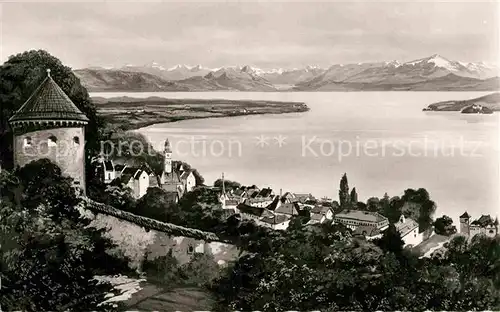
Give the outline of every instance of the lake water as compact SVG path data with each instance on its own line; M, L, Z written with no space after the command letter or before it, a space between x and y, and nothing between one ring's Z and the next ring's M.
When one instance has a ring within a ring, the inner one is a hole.
M475 217L485 214L499 215L499 135L500 115L464 115L457 112L423 112L422 108L436 101L471 99L488 93L482 92L360 92L302 93L280 92L273 93L212 92L208 93L96 93L92 95L108 97L125 95L135 97L160 96L168 98L281 100L305 102L310 108L309 112L278 115L260 115L183 121L174 123L153 125L139 130L151 140L156 148L162 148L165 139L169 137L174 149L173 158L185 161L197 168L209 185L224 172L226 179L238 181L243 184L272 187L276 191L309 192L318 197L327 196L338 200L339 179L343 173L347 173L350 187L355 187L361 201L373 196L381 197L386 191L390 196L401 195L406 188L426 188L438 206L437 215L448 214L458 223L458 216L466 210Z

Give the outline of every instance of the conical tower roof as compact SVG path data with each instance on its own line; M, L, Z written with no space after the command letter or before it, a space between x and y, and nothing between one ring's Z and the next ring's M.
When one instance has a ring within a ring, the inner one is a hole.
M164 145L164 151L170 153L172 152L169 140L167 139L169 138L167 138Z
M29 121L55 121L74 121L86 123L90 120L78 108L50 76L50 70L47 70L48 75L40 85L33 93L27 101L15 113L8 121L13 124Z

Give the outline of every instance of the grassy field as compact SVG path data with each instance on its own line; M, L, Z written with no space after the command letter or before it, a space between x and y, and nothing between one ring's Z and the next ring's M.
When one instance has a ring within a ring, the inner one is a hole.
M219 100L215 99L211 100L189 99L167 99L156 97L152 97L143 99L126 97L122 97L106 99L100 97L96 97L92 99L96 106L99 114L104 117L109 126L127 130L136 129L158 123L165 123L188 119L224 117L235 116L259 114L277 114L299 112L304 112L309 110L305 103L297 102L286 102L242 100L237 101L231 100Z

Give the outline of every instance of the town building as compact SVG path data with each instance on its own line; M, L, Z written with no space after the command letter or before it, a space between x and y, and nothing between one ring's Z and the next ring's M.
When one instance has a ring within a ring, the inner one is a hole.
M289 227L290 217L286 215L279 215L275 214L277 215L264 217L259 220L261 225L267 227L268 227L274 230L285 230Z
M249 198L244 200L244 203L250 206L259 207L266 207L273 203L274 199L273 195L268 197L263 197Z
M295 203L283 203L277 207L274 211L275 214L280 215L285 215L290 217L293 216L297 216L299 213L300 208L298 204L299 203L293 202Z
M129 167L125 167L120 174L120 178L123 184L127 187L132 191L132 196L137 199L140 198L146 194L147 190L150 186L150 176L149 172L143 169L139 168Z
M376 212L363 211L357 210L344 210L334 216L334 222L337 223L343 224L347 227L354 230L360 226L369 226L374 227L382 231L388 228L389 223L388 219L384 216Z
M174 165L172 158L172 152L168 138L165 143L164 154L164 170L159 180L156 175L149 169L145 163L138 163L133 161L116 164L124 160L117 159L116 161L108 159L100 159L101 164L98 169L104 183L108 184L119 177L124 184L132 190L132 194L134 198L139 198L145 195L149 187L159 187L169 193L176 202L183 197L185 193L193 190L196 185L196 179L192 170L185 170L182 164Z
M264 218L265 217L274 217L273 213L267 209L262 207L255 207L244 204L246 203L242 203L237 206L237 210L238 210L242 218L243 219L256 221L256 223L260 225L261 224L260 219Z
M33 161L46 158L59 166L63 174L73 178L75 186L79 187L85 194L85 133L84 129L89 120L83 112L77 107L52 78L48 68L46 77L26 101L13 115L9 120L10 125L13 130L13 147L14 165L22 167Z
M370 240L377 239L382 237L382 232L377 228L373 226L366 226L362 225L364 226L358 226L353 232L353 236L358 236L363 237L367 240Z
M402 214L399 220L395 224L396 229L399 231L401 237L404 242L404 246L416 246L420 244L423 240L424 232L419 232L419 226L417 222L411 218L407 218Z
M196 185L196 179L192 170L186 170L182 164L174 165L172 159L172 152L169 140L166 139L164 147L164 169L160 179L160 187L168 191L178 191L182 194L181 198L186 192L192 191Z
M333 220L333 212L331 208L326 206L319 205L315 205L310 211L310 220L308 223L312 224L315 223L322 223L328 220Z
M483 215L478 219L470 222L471 216L466 212L460 216L460 233L468 236L472 238L474 236L478 234L483 234L489 237L495 237L498 233L498 221L492 219L491 215Z

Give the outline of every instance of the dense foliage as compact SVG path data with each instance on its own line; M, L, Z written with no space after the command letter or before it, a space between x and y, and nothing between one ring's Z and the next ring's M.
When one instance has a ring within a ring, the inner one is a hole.
M260 248L240 258L217 283L214 289L219 299L216 309L220 311L239 310L281 311L294 310L319 310L323 311L352 310L372 311L377 310L498 310L500 306L500 239L477 236L469 245L460 237L453 240L443 259L421 259L403 248L399 234L393 230L386 231L382 239L374 243L351 237L347 229L325 224L312 226L291 226L285 234L264 235L255 242Z
M87 91L81 84L79 79L77 78L69 67L63 65L59 59L42 50L32 50L12 56L0 67L0 161L7 168L11 168L13 164L12 153L12 133L8 124L8 120L20 107L29 97L47 75L46 70L51 69L51 76L54 80L82 112L86 114L90 121L86 128L86 143L87 155L89 159L93 156L97 154L99 147L99 140L102 134L102 120L97 117L96 109L91 101Z
M206 254L196 253L189 262L181 265L177 259L173 256L172 248L167 255L158 257L152 260L147 259L143 261L142 267L148 278L148 280L156 282L167 288L184 287L205 287L210 286L214 279L220 276L222 270L215 261L212 255Z
M445 215L441 217L436 219L433 225L434 225L434 230L436 234L438 234L448 236L455 234L457 231L456 227L453 224L453 220L449 217Z
M354 187L349 195L349 188L346 174L344 174L340 181L340 188L339 192L340 208L345 209L356 209L377 212L388 218L389 222L396 223L402 214L416 221L419 225L419 231L422 232L430 229L433 224L433 216L436 210L436 204L430 198L428 191L423 188L416 189L407 189L401 197L397 196L390 198L386 192L381 199L374 197L369 198L366 203L358 202L358 195Z
M7 310L22 310L37 311L77 309L82 310L111 309L97 305L105 300L105 294L113 289L109 283L100 283L92 278L96 275L111 275L128 271L126 258L118 259L107 254L106 250L115 246L102 236L104 230L98 230L89 226L90 220L80 214L78 207L82 204L76 194L70 178L62 177L60 168L48 161L43 159L32 163L12 173L5 171L1 172L0 183L1 204L0 211L0 228L2 240L2 254L0 258L2 269L1 307Z

